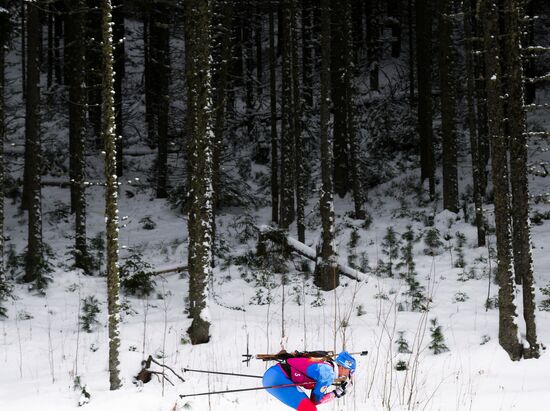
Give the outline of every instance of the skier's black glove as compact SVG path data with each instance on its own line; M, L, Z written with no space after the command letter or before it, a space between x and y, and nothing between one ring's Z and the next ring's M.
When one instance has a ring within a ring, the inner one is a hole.
M342 384L342 385L336 387L336 388L334 391L335 396L338 398L340 398L346 394L345 385L346 384Z

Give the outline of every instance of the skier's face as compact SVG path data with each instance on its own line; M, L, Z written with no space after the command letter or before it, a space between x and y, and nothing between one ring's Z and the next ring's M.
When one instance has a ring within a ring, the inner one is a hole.
M343 367L339 365L338 366L338 371L339 377L345 377L349 379L351 371L352 370Z

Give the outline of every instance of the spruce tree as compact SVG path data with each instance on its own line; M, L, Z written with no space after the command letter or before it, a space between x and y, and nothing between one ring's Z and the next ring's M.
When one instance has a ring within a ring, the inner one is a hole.
M105 201L106 232L107 240L107 288L108 310L109 360L109 370L110 390L120 389L121 384L119 366L120 328L119 274L118 257L119 253L118 234L118 180L116 172L117 168L115 119L113 62L112 4L110 0L102 0L101 6L102 16L102 60L103 64L102 97L102 139L105 145L105 176L106 180Z
M87 251L86 228L86 218L85 173L84 143L85 137L85 91L84 87L85 79L85 49L84 45L85 35L85 3L81 0L70 0L66 2L67 8L67 17L65 27L65 40L67 44L65 48L65 70L69 85L69 140L70 162L71 194L71 209L75 216L75 245L74 249L75 267L80 268L87 274L91 273L90 259Z
M45 259L42 232L42 208L41 175L42 155L40 125L40 95L39 44L40 38L36 28L40 27L40 10L43 6L42 1L28 3L28 27L34 28L27 31L27 49L28 67L26 84L25 148L25 163L26 177L24 182L27 194L26 203L28 214L28 243L26 255L25 274L22 280L27 283L33 282L37 290L42 291L46 286L49 279L47 275L47 263Z
M187 156L189 163L189 206L188 229L189 236L188 255L189 287L189 312L192 323L187 331L192 344L208 343L209 339L210 322L204 315L208 290L207 285L212 273L212 148L213 134L211 120L212 104L211 100L210 55L210 11L208 2L200 0L189 0L185 4L186 73L188 92L188 118L190 131Z
M526 338L530 346L523 354L525 358L536 358L540 355L537 339L535 315L534 273L531 247L529 213L529 196L527 168L526 114L524 108L524 81L521 56L520 5L518 0L505 0L503 9L505 30L503 30L504 38L504 62L509 79L506 83L506 93L508 97L506 106L507 130L510 134L507 138L510 144L510 172L512 203L512 238L514 269L516 283L523 284L523 313L526 326Z
M504 114L502 101L501 64L501 59L499 39L499 17L497 4L496 0L482 0L480 8L482 14L480 18L485 22L484 33L487 102L492 160L492 177L494 189L495 219L497 247L497 281L499 285L499 343L509 355L512 360L520 360L522 355L522 347L518 340L518 329L516 321L517 314L514 299L514 288L512 268L511 220L510 210L509 173L507 154L508 141L505 137L503 129Z
M431 325L430 329L431 335L431 341L429 347L430 350L436 355L449 351L448 347L446 346L444 337L442 332L442 328L437 322L437 318L430 319Z
M316 268L316 284L322 289L327 291L336 288L339 284L339 279L334 248L335 226L335 219L333 199L333 156L329 124L330 118L330 93L331 87L330 83L331 25L330 21L331 17L330 0L321 0L321 55L320 86L321 90L320 103L321 153L321 176L320 209L322 225L322 238L320 259Z
M4 71L5 63L5 51L7 48L10 26L10 14L6 7L7 0L0 0L0 317L5 316L5 309L1 306L7 295L7 286L4 268L5 267L4 256L4 184L5 178L4 149L5 131L6 127L5 122L5 114L4 91L5 75Z

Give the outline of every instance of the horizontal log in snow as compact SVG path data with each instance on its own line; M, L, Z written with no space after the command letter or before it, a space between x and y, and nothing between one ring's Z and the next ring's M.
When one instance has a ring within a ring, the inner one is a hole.
M176 265L167 266L159 268L160 269L154 270L149 272L149 275L158 275L175 272L176 273L187 271L188 268L187 265L176 264Z
M315 262L317 261L317 252L312 248L290 236L286 231L268 226L261 226L259 229L258 254L265 254L265 242L270 241L281 246L288 251L294 252L306 258ZM368 275L358 270L352 268L337 261L337 266L341 275L357 281L365 281Z

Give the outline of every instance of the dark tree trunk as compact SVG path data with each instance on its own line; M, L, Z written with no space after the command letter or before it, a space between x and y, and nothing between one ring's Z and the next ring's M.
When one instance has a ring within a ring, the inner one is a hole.
M107 280L109 352L109 377L111 390L118 390L121 386L119 366L120 330L119 276L118 259L119 248L118 239L118 204L117 195L118 189L116 143L116 120L114 90L114 56L113 37L111 29L112 13L111 0L103 0L101 4L102 56L102 124L102 139L105 144L105 177L106 181L105 204L107 264Z
M432 115L432 101L431 86L432 64L432 9L430 0L416 0L416 29L417 70L418 84L418 131L420 138L421 181L429 180L429 189L430 197L434 199L435 193L435 166L433 142Z
M407 0L407 13L408 35L409 54L408 58L409 66L409 96L411 108L415 104L415 51L414 44L415 46L414 23L414 13L413 0Z
M23 278L24 283L34 282L37 289L42 290L46 285L44 274L45 265L43 248L41 204L41 145L39 112L40 108L40 95L39 82L40 78L39 63L39 39L38 30L27 30L27 57L29 62L26 83L27 94L26 99L25 133L26 147L26 159L29 163L27 167L28 172L26 181L28 197L28 243L26 257L25 274ZM28 19L28 27L39 27L39 10L43 5L41 1L27 3Z
M47 17L47 89L49 90L53 83L53 77L54 55L54 20L55 8L54 3L49 2L48 6Z
M303 132L302 115L303 105L299 81L300 77L298 54L298 50L299 46L298 42L297 11L297 0L291 0L291 7L292 23L291 34L292 34L291 47L292 70L293 116L294 142L295 146L294 150L295 156L294 164L295 168L296 200L296 215L298 240L305 244L305 209L306 197L305 188L306 172L305 159L303 153L304 143L302 134Z
M522 68L520 41L520 21L518 0L504 0L504 31L507 35L504 39L504 62L509 78L506 94L508 96L507 112L510 149L510 172L511 178L513 235L512 240L515 278L517 284L523 284L523 313L526 325L526 339L530 346L523 354L525 358L538 358L540 354L537 339L535 315L536 306L535 300L533 266L530 236L529 209L529 194L527 174L527 167L526 114L524 110L524 92L523 88L524 80Z
M86 0L88 8L88 15L86 21L87 34L86 73L86 82L88 93L88 116L92 129L96 148L100 148L104 145L101 139L101 130L102 120L101 116L102 106L102 95L101 91L102 77L102 65L103 67L100 39L102 38L101 27L101 12L95 0Z
M84 143L85 139L85 91L83 87L85 80L85 50L84 46L85 36L85 5L83 0L67 0L67 17L65 27L65 69L69 84L69 140L70 162L71 194L71 208L75 215L75 267L80 268L87 274L91 274L90 260L88 254L86 242L86 216Z
M233 0L222 0L214 3L217 7L214 27L217 27L214 50L213 85L214 83L214 130L213 153L213 183L214 209L219 209L221 206L221 198L220 194L221 188L221 158L224 140L227 100L229 81L230 62L233 50L231 38L231 22L233 18ZM215 228L214 222L212 227Z
M26 97L26 73L27 63L26 65L27 58L26 35L27 18L26 1L24 0L20 0L21 8L21 65L22 91L23 99L27 98Z
M333 197L332 169L333 161L329 124L330 118L330 83L331 79L330 72L331 59L330 55L331 49L331 20L330 0L321 0L321 80L320 85L321 89L320 106L321 150L321 171L322 185L320 195L320 209L322 225L322 237L320 261L317 261L315 282L322 290L329 291L339 286L339 276L337 268L334 248L335 224Z
M4 91L5 77L5 51L7 48L10 29L10 15L7 7L6 0L0 0L0 187L4 188L5 178L4 144L6 128L5 121L5 95ZM4 268L5 267L4 260L4 199L3 190L0 190L0 219L0 317L3 316L3 309L1 304L4 299L7 289Z
M348 16L347 9L350 0L331 0L332 11L331 30L331 92L334 114L334 129L333 142L334 164L334 190L340 197L344 197L351 187L350 181L349 146L350 148L348 112L349 106L347 100L350 86L349 81L349 73L350 65L348 61L349 33L346 18Z
M479 139L476 121L475 81L474 58L474 50L472 46L474 39L474 29L475 19L474 12L475 0L466 0L463 2L464 18L465 48L465 54L467 85L467 124L470 136L470 144L472 163L473 195L475 210L475 218L477 230L477 240L478 247L485 246L486 238L484 217L483 214L483 194L481 190L481 176L484 166L481 160Z
M382 19L383 19L380 0L374 0L366 2L367 34L367 58L369 66L370 86L371 90L375 91L379 91L379 69L382 51L380 40L380 38L383 27Z
M292 88L292 25L291 0L282 0L283 9L282 40L282 127L281 154L281 208L280 225L284 230L288 228L295 218L294 196L295 192L294 159L294 110Z
M522 29L526 31L526 34L522 38L522 44L527 47L531 46L535 46L534 38L535 32L534 28L536 11L535 6L535 0L523 0L521 10L529 19L525 26L521 25ZM527 82L525 85L525 104L534 104L536 97L536 82ZM534 78L536 75L536 70L535 59L529 57L524 63L525 78Z
M119 177L123 175L123 143L124 139L123 126L123 99L122 86L125 73L125 57L124 36L125 32L124 19L124 0L112 0L113 8L113 21L114 65L114 78L115 118L117 153L116 173ZM168 82L168 78L162 80Z
M171 10L166 2L162 1L152 3L150 32L151 36L151 54L150 69L149 73L151 77L148 81L151 87L150 93L154 93L153 121L155 122L156 144L158 151L156 176L157 174L156 195L157 198L166 198L168 194L167 186L168 166L168 124L169 102L170 60L170 30L169 32Z
M388 24L391 29L392 34L391 49L391 56L394 58L399 58L401 53L402 31L401 0L389 0L387 3Z
M61 51L61 41L63 40L64 30L64 24L65 8L62 0L54 1L55 14L54 21L54 71L56 84L60 85L63 84L68 84L64 79L63 75Z
M487 101L489 125L489 132L492 155L492 175L494 190L495 218L498 263L497 270L497 279L499 286L499 343L509 355L512 360L520 360L522 355L522 347L518 340L518 328L515 321L517 316L514 300L514 290L511 248L512 248L510 232L511 232L509 179L507 154L508 142L503 133L503 125L504 115L502 103L502 99L499 34L498 9L495 0L482 0L481 8L483 21L485 22L484 33L485 56L487 87Z
M302 85L304 105L304 109L307 111L313 106L313 69L314 61L313 28L313 7L312 0L305 0L301 2L302 30Z
M279 222L279 149L277 127L277 98L276 75L276 68L277 64L275 44L275 23L274 19L276 9L272 0L269 0L269 61L270 83L270 109L271 155L271 188L272 210L272 220L275 224Z
M185 2L186 73L188 92L189 130L188 157L190 173L189 180L190 203L188 223L189 241L188 257L189 285L189 313L193 322L187 331L192 344L208 343L209 339L210 322L202 314L206 307L206 288L212 273L212 148L213 135L211 127L210 54L210 12L208 3L201 0L190 0Z
M457 147L457 79L455 66L457 62L457 53L453 41L453 16L455 12L453 0L440 0L439 5L438 21L439 35L439 69L441 101L443 163L442 167L443 175L443 207L452 212L457 213L459 208L458 199Z

